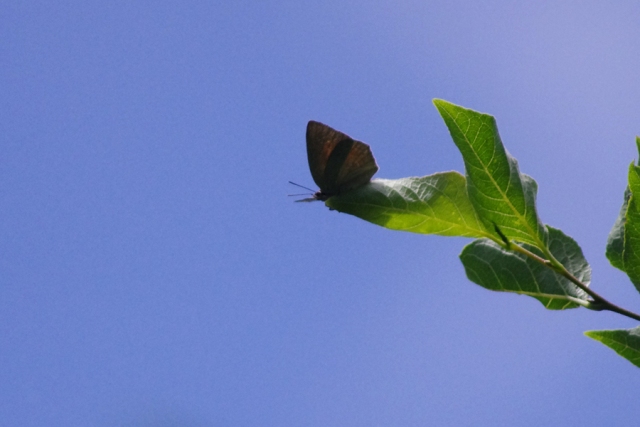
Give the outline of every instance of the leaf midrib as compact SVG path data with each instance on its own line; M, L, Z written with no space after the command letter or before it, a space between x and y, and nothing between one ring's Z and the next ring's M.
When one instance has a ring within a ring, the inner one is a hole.
M532 228L531 228L526 220L526 216L521 215L515 207L506 196L498 185L492 175L488 171L487 167L478 155L463 129L459 126L454 116L449 111L445 109L445 111L450 117L457 128L463 136L464 140L470 148L473 154L482 166L482 169L489 178L492 183L512 211L515 212L515 216L521 224L523 224L535 241L540 247L544 246ZM481 127L486 125L482 122ZM509 180L511 180L511 173L509 176ZM525 204L525 209L527 209L526 202ZM511 169L511 165L509 165L509 170ZM495 142L494 144L494 152L495 150Z

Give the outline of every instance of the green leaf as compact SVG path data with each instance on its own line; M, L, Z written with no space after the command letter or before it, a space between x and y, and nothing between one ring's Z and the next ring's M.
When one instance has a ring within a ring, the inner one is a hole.
M612 265L615 267L625 271L624 260L624 252L625 226L627 218L627 213L631 196L631 190L628 185L624 193L624 201L613 227L609 234L606 249L606 255ZM640 154L640 137L636 137L636 144Z
M391 229L426 234L437 234L447 236L486 237L491 235L479 220L467 196L464 176L456 172L445 172L428 176L390 180L377 179L362 187L328 199L326 205L332 209L353 215L370 222Z
M625 271L623 258L624 240L624 232L626 220L626 215L631 194L628 186L624 194L624 200L618 216L611 231L610 231L607 242L606 251L606 256L612 265L620 270Z
M629 168L629 188L631 195L628 205L626 215L626 220L624 226L624 245L623 254L624 270L638 291L640 291L640 167L631 164Z
M544 265L522 254L505 249L496 243L486 239L481 239L473 242L465 247L460 256L468 278L475 283L490 290L517 293L531 296L539 300L546 308L556 310L574 308L589 303L588 295L568 280ZM580 248L574 240L557 229L547 226L550 253L583 283L588 285L591 278L591 269L584 257ZM524 244L523 248L540 255L540 251L533 246Z
M434 100L435 105L445 122L455 143L462 154L465 165L469 197L479 216L487 229L493 230L494 223L510 239L543 248L546 244L546 229L539 220L535 205L537 186L533 179L520 173L516 160L508 154L501 141L495 120L492 116L460 107L442 100Z
M600 342L614 350L621 356L640 368L640 326L632 329L610 330L597 330L585 332L585 335L595 340Z

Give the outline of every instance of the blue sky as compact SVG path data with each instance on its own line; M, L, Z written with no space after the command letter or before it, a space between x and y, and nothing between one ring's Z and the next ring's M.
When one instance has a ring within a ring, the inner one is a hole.
M431 101L440 98L496 116L505 146L539 185L538 207L543 220L577 239L593 268L593 288L610 299L638 312L640 299L624 275L605 262L604 245L622 200L627 166L637 156L633 137L640 133L640 5L635 2L568 1L543 3L438 1L212 2L28 2L6 4L0 17L0 205L0 420L11 426L362 426L629 425L639 419L640 370L582 334L584 330L635 327L633 322L618 315L577 310L550 313L532 298L489 292L469 282L457 257L467 240L393 232L329 210L320 203L296 204L285 195L296 191L287 180L313 187L306 160L304 134L307 120L319 120L371 145L380 167L377 178L399 178L462 168L462 161Z

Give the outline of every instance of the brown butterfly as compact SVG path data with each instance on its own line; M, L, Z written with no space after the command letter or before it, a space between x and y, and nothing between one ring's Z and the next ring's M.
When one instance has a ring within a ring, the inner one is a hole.
M351 138L347 135L319 122L310 121L307 126L306 135L308 162L313 179L320 189L310 198L299 200L303 201L326 200L332 196L356 189L368 183L377 171L378 167L370 149L369 145Z

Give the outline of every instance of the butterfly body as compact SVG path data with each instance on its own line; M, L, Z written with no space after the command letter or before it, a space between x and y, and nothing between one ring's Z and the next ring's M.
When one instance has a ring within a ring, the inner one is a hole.
M378 170L378 167L370 149L369 145L351 138L347 135L319 122L310 121L307 126L306 137L309 166L314 181L320 189L311 198L300 201L326 200L330 197L353 190L367 184Z

